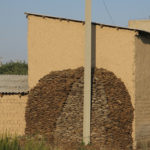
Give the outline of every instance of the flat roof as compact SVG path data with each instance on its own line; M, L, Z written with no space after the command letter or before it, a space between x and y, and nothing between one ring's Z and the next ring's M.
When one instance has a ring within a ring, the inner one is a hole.
M22 93L28 93L29 90L28 85L28 76L26 75L0 75L0 93L8 94L9 93L13 93L17 94Z
M150 32L146 31L133 28L124 27L112 25L103 24L95 22L92 22L92 24L96 25L100 25L101 26L114 28L119 29L121 29L133 31L146 35L150 35ZM24 13L26 16L27 17L30 15L38 17L47 18L56 19L68 21L76 22L83 23L84 25L85 21L71 19L60 17L49 16L40 14L30 13L26 12Z

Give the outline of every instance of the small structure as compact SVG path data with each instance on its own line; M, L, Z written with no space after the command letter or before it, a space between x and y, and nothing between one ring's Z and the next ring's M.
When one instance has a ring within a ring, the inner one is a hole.
M140 20L131 20L128 22L128 26L131 28L133 28L146 31L149 32L150 32L150 19L145 20L147 19L143 20L142 19Z
M4 133L19 135L23 135L24 133L26 123L25 122L25 109L27 100L28 88L28 76L24 75L0 75L0 134L6 134Z
M92 23L92 63L93 67L102 68L106 69L112 72L119 78L123 81L131 97L131 101L134 108L134 116L132 137L135 145L138 141L143 140L150 139L150 120L149 116L150 110L150 72L149 68L150 58L150 33L146 31L137 29L106 25L98 23ZM52 71L68 69L69 68L73 69L84 65L85 33L85 27L83 21L73 20L42 15L36 14L26 13L28 20L28 44L29 86L30 88L34 87L40 78Z

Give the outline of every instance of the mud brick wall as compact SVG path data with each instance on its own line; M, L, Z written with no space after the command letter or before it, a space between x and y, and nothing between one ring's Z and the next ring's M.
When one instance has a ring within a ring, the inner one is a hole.
M24 135L25 133L25 128L26 124L25 119L25 111L27 99L27 96L23 96L21 97L18 95L2 95L4 96L0 97L0 134L6 134L6 131L8 134L15 135Z
M41 134L48 138L52 142L57 144L64 145L70 143L75 144L82 143L83 119L83 88L84 84L83 75L84 70L82 67L77 69L71 70L66 70L57 72L53 72L47 75L40 80L36 87L31 90L29 96L26 112L26 120L27 124L26 129L26 135ZM120 149L130 149L132 146L132 135L133 108L132 106L130 96L123 82L119 79L111 72L104 69L95 69L93 77L92 90L92 102L91 125L91 141L93 144L108 145L116 145L120 147Z

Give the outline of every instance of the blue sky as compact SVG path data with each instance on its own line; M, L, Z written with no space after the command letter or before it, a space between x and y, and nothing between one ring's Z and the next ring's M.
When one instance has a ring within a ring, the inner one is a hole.
M14 61L19 60L23 60L27 61L27 20L24 14L24 12L36 13L60 17L64 17L73 19L84 20L84 8L85 0L0 0L0 57L3 57L3 62L14 60ZM113 22L118 26L123 26L127 27L128 23L128 20L135 19L149 19L150 15L150 0L92 0L92 21L107 24L113 25L112 20L108 14L105 8L103 1L104 1L113 19Z

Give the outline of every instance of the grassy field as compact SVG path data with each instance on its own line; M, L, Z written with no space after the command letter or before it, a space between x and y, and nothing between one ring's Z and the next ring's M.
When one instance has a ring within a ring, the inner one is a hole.
M35 137L14 137L8 136L4 135L6 136L1 136L0 139L0 150L95 150L95 148L91 145L90 145L87 147L84 146L84 144L78 145L78 148L75 149L72 147L65 148L65 149L52 146L45 142L46 141L42 138L37 136ZM142 142L141 144L141 148L138 150L149 150L147 142ZM96 147L96 150L120 150L116 148L99 148L97 149Z
M33 138L17 137L1 136L0 141L0 150L52 150L52 148L42 140L41 139L39 140Z

